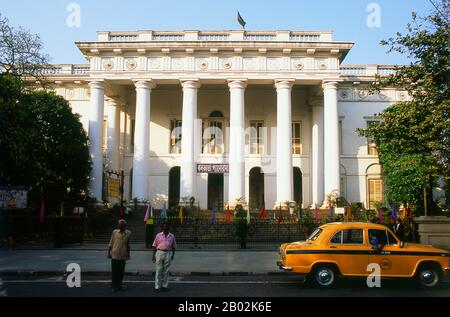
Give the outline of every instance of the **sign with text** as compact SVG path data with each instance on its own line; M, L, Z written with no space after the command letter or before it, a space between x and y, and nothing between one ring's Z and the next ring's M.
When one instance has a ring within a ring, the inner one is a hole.
M230 173L229 172L229 164L198 164L197 167L197 173L220 174Z
M114 198L120 198L120 181L119 179L109 178L108 181L108 196Z
M0 209L23 209L27 208L27 196L28 192L26 188L22 187L0 187Z

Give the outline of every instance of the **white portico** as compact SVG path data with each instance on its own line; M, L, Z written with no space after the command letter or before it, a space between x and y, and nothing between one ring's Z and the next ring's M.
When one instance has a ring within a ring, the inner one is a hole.
M354 131L375 119L373 114L405 96L395 90L387 90L378 95L370 96L365 93L365 84L377 74L390 72L391 68L376 66L341 66L353 43L333 41L331 32L257 31L192 31L172 32L139 31L135 32L99 32L98 41L75 43L90 62L89 66L61 65L59 71L48 75L55 83L55 90L70 101L74 111L81 114L81 119L89 134L92 161L91 195L99 201L109 199L103 175L104 170L123 170L125 174L125 199L151 200L159 207L166 203L172 205L185 197L195 197L202 208L221 210L229 202L242 197L254 208L270 208L294 201L305 206L322 203L326 194L336 191L351 201L369 205L380 199L381 174L377 157L366 140L358 137Z

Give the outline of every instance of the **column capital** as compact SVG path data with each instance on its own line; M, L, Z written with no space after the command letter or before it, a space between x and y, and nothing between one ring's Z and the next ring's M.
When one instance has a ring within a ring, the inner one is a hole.
M324 80L322 84L322 87L324 90L329 89L337 89L338 87L339 82L336 80Z
M280 89L292 89L293 86L295 82L295 79L276 79L275 82L275 86L277 90Z
M105 86L104 81L102 80L92 80L91 82L90 80L88 84L91 89L99 89L104 90Z
M247 79L228 79L228 85L230 89L245 89L247 86Z
M324 97L322 96L318 96L314 97L311 97L308 102L313 107L323 107L324 105Z
M138 89L148 89L150 90L156 87L156 85L153 80L149 79L151 80L133 80L134 84L137 90Z
M120 102L116 99L112 97L107 96L106 95L105 100L108 105L115 106L120 106Z
M201 87L201 83L199 79L180 79L180 82L184 90L185 89L198 89Z

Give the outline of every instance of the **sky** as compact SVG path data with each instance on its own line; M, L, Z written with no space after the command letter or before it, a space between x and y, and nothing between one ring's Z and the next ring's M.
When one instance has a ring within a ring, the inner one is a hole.
M96 31L172 30L228 30L241 29L235 16L238 9L247 23L246 30L290 30L303 31L330 30L334 31L334 40L355 42L355 45L343 64L406 64L410 62L407 56L392 53L387 55L387 47L380 46L379 41L393 36L399 31L405 31L407 23L411 21L411 12L415 11L420 15L427 15L433 7L428 0L244 0L77 0L0 0L0 13L8 18L12 26L20 26L40 35L45 47L45 52L51 55L51 63L87 63L75 45L74 41L97 40ZM67 23L67 18L72 13L67 10L72 2L80 6L80 24L77 28Z

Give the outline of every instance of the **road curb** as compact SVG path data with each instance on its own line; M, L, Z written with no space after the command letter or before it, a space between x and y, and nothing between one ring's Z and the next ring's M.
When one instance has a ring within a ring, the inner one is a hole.
M204 272L198 271L196 272L171 272L170 275L177 277L193 276L197 277L220 276L285 276L290 274L286 272L278 272L274 271L264 272ZM0 276L5 277L26 277L61 276L65 276L69 273L65 271L33 271L0 271ZM155 276L155 271L132 271L130 272L125 272L125 276ZM89 271L87 272L82 272L82 275L87 276L110 276L112 272L102 271Z

